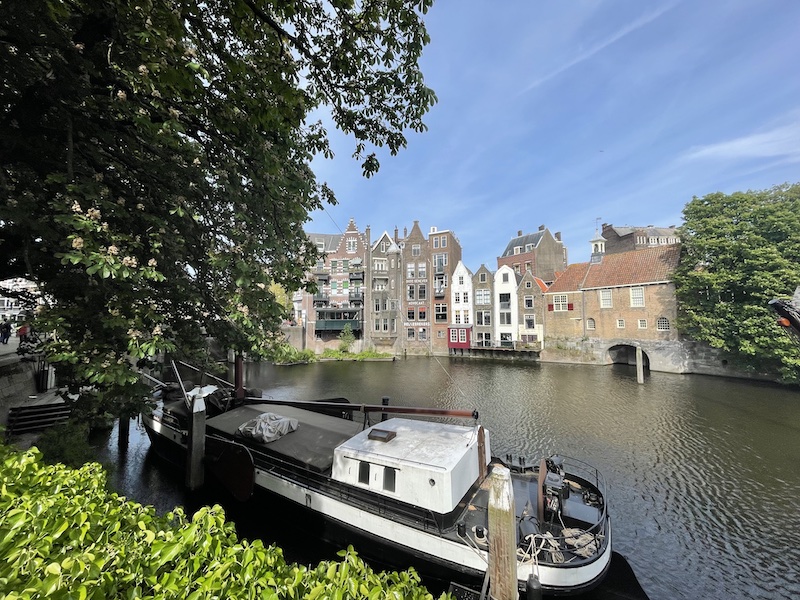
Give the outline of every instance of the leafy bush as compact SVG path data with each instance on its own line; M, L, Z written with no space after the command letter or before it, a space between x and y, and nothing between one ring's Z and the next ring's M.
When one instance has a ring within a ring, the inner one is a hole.
M9 600L41 598L92 600L149 598L191 600L203 598L261 598L271 600L287 598L361 598L365 599L388 598L433 599L414 572L376 573L360 559L351 547L340 553L342 561L323 561L315 568L286 563L280 548L237 539L233 524L225 522L224 511L218 506L202 508L189 519L180 507L164 516L158 516L153 508L129 501L105 488L105 471L94 462L77 469L43 463L36 447L22 454L0 443L0 579L0 596Z
M308 363L315 362L317 358L313 350L307 349L303 350L299 350L288 344L283 344L275 348L270 358L276 364Z

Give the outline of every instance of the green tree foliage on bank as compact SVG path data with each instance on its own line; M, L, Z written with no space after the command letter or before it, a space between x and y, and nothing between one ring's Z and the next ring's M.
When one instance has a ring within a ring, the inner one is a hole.
M134 364L164 350L185 352L205 346L201 336L207 332L225 346L264 355L286 313L272 289L296 290L305 284L305 274L319 255L302 230L310 212L335 199L330 189L316 180L309 163L316 156L331 156L326 130L316 116L329 109L333 124L354 138L354 154L368 177L379 169L375 150L381 146L393 154L406 145L406 131L424 131L423 117L436 98L425 84L417 63L428 37L421 17L433 0L355 2L335 0L138 0L4 0L0 5L0 213L0 280L21 275L38 283L46 302L36 324L39 330L55 333L46 347L47 357L74 392L92 393L98 410L119 409L119 399L136 397Z
M9 600L40 598L94 600L151 598L185 600L208 598L266 599L331 598L370 599L387 598L432 599L415 572L375 572L350 548L340 553L341 561L324 561L314 568L285 562L280 548L237 538L233 524L227 523L220 506L202 508L190 518L179 508L164 516L158 516L153 508L129 501L105 489L105 473L99 465L90 462L79 469L44 464L35 448L22 454L0 443L0 591L0 596Z
M678 328L693 338L741 357L744 363L757 370L779 370L786 381L800 382L800 355L797 348L776 323L776 315L767 307L769 299L790 297L800 282L800 184L778 186L769 190L741 192L730 194L716 193L691 200L684 209L684 224L681 228L682 260L674 276L677 290L679 316Z

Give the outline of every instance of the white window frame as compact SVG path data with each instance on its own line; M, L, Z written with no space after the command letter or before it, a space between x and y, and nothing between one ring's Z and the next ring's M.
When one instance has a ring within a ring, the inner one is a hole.
M617 329L625 329L625 320L623 319L617 319L616 321L616 325Z
M665 317L659 317L657 320L657 331L670 331L670 320Z
M645 307L644 288L639 286L630 288L630 306L638 308Z
M647 320L645 319L638 319L638 329L647 329Z
M587 331L588 330L595 330L596 328L596 322L594 318L588 318L586 324Z
M568 311L568 307L569 303L567 294L555 294L553 297L553 312L564 312Z
M613 308L613 298L611 289L602 289L598 291L600 308Z

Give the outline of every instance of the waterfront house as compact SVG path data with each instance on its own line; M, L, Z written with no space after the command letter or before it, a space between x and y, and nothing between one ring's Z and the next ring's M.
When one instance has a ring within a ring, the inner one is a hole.
M567 250L562 241L560 231L553 234L542 224L535 233L524 234L520 229L516 236L509 241L501 256L497 257L497 267L508 266L516 273L521 275L527 271L549 283L555 280L556 273L564 271L567 266Z

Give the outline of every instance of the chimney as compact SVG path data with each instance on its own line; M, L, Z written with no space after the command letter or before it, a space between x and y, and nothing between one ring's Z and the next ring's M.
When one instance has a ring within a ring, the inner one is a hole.
M561 232L559 231L560 232L555 232L554 237L558 242L562 241L561 236Z
M544 231L545 229L545 225L543 224L539 226L538 230L540 231Z
M371 234L370 236L371 229L369 225L367 225L365 229L366 243L369 248L371 240Z
M395 226L394 231L394 240L396 244L399 240L398 239L398 228L399 227Z
M522 230L518 230L517 237L521 237L523 233Z
M404 227L404 236L403 236L405 240L407 237L407 229L408 228Z

